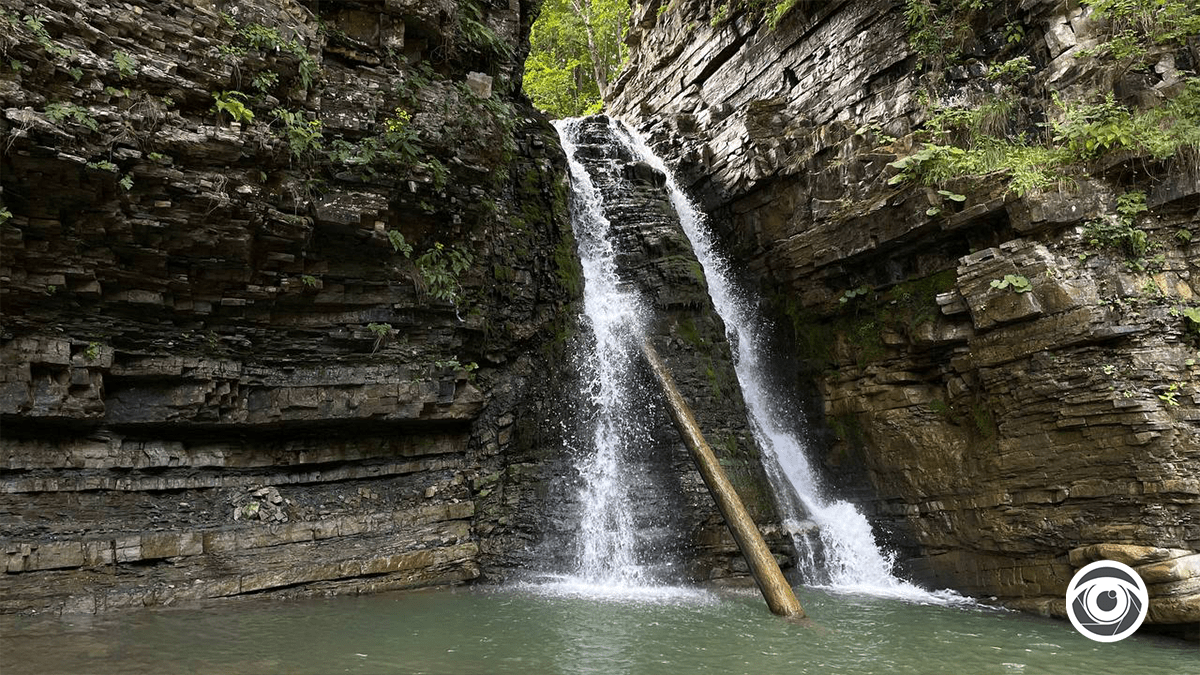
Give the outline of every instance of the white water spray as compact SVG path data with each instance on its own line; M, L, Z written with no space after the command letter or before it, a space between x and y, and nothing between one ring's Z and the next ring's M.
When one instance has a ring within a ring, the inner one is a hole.
M806 534L796 528L805 513L816 523L824 552L826 578L813 577L811 567L807 571L809 583L827 583L832 589L908 598L919 601L941 602L949 598L945 593L932 594L892 575L893 557L879 550L867 519L848 501L828 501L821 496L819 481L808 462L806 448L786 422L796 413L786 408L787 402L772 395L767 376L764 321L753 304L738 291L727 261L717 250L704 216L680 188L674 174L637 133L614 121L614 136L626 143L633 154L665 174L670 200L703 268L714 307L725 324L739 381L754 434L767 460L764 464L796 546L802 554L812 553Z
M630 450L649 442L649 433L634 410L634 380L645 323L645 313L640 296L620 282L611 235L612 225L602 212L603 197L576 156L580 119L555 122L568 159L572 186L571 212L584 278L583 304L587 324L593 340L578 358L584 393L590 404L591 454L578 462L583 482L577 582L597 588L642 586L647 580L636 558L636 542L629 482L622 469Z

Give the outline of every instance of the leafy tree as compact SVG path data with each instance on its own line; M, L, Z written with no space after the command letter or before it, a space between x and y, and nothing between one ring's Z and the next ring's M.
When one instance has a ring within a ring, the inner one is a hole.
M627 50L623 42L630 15L629 0L546 0L531 33L531 52L525 67L525 89L538 107L557 117L577 116L597 111L611 92L611 86L625 59Z

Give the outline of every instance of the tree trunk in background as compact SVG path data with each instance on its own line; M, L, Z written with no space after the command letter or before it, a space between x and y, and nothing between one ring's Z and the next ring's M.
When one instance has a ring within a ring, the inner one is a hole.
M591 56L593 71L602 101L607 101L610 91L606 70L606 65L597 46L592 18L592 7L591 0L571 0L572 7L583 23L585 30L589 52Z

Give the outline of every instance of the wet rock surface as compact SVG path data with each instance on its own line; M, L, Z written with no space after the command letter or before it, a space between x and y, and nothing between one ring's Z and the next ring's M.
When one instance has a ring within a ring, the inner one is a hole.
M0 4L2 178L4 219L0 226L0 425L0 551L5 569L0 611L96 611L251 593L287 595L382 590L501 577L527 560L548 507L542 486L567 467L553 422L562 366L556 352L572 329L578 275L565 199L565 166L553 129L515 90L533 7L532 3L202 1L177 3L62 1ZM439 279L438 252L468 255L470 264Z
M639 125L678 170L774 309L797 388L815 402L810 415L826 471L843 492L865 504L886 545L898 550L909 573L922 581L1060 616L1069 578L1097 546L1131 546L1193 554L1200 545L1200 336L1183 312L1196 309L1196 244L1200 183L1193 163L1154 160L1128 151L1088 165L1078 179L1018 197L997 179L941 185L966 200L952 203L934 187L891 184L889 162L913 152L911 133L928 115L916 95L930 83L907 43L903 5L881 3L800 3L772 30L753 14L735 10L715 21L718 3L693 1L662 8L654 1L634 12L633 61L619 82L615 113ZM1022 2L1018 14L973 29L979 42L943 84L959 97L971 86L972 70L1024 53L1032 59L1034 86L1072 98L1109 89L1130 100L1159 100L1180 74L1164 66L1134 86L1111 65L1080 55L1099 40L1101 28L1073 2ZM1186 565L1151 584L1150 623L1193 625L1199 603ZM1144 191L1148 210L1132 220L1150 244L1143 256L1094 243L1088 223L1115 222L1119 195ZM1003 25L1018 19L1027 33L1019 47L1004 47Z

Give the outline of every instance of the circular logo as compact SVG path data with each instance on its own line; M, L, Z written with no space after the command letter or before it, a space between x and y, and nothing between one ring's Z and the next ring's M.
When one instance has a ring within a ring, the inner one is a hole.
M1148 609L1148 593L1144 582L1134 570L1122 563L1106 560L1101 560L1089 564L1078 571L1071 580L1066 593L1067 613L1072 624L1079 633L1092 640L1100 642L1114 642L1122 640L1135 632L1145 619Z

